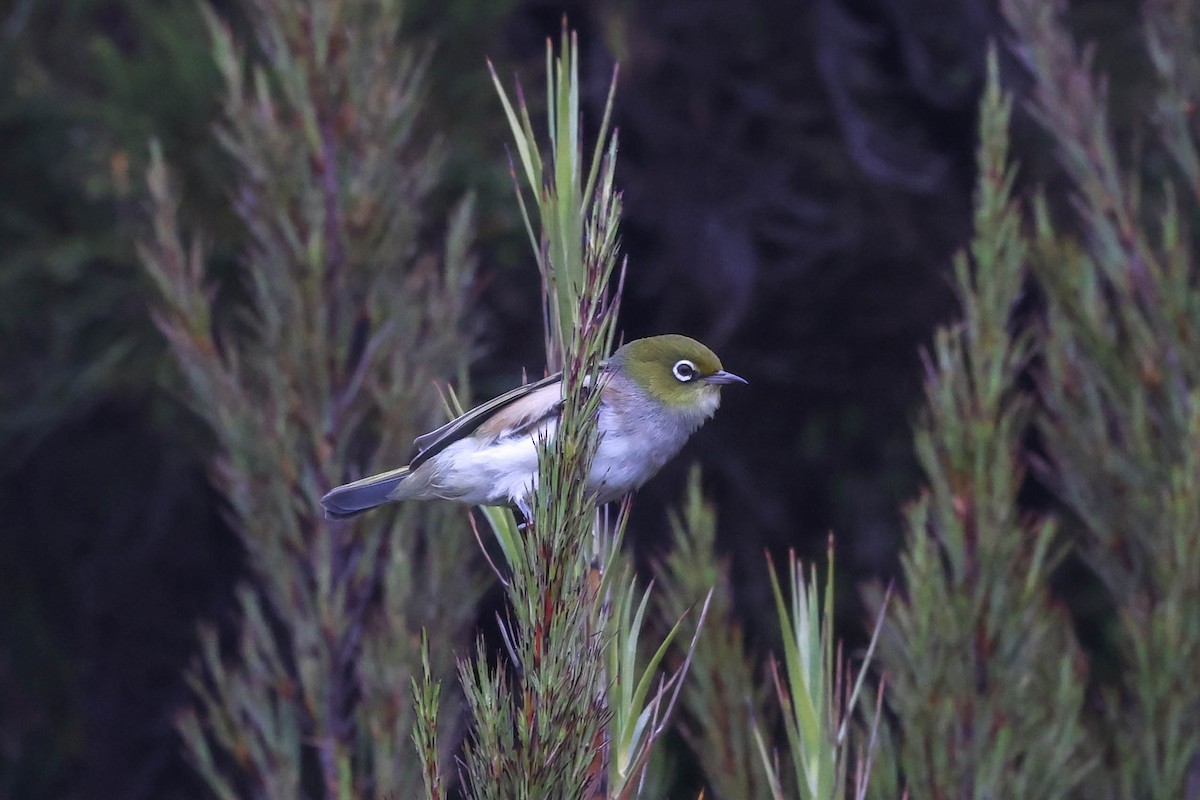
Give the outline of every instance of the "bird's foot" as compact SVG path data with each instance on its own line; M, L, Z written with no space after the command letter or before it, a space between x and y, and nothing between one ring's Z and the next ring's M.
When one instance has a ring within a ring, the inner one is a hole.
M533 523L534 515L532 510L529 505L527 498L520 498L514 502L523 520L517 525L518 530L523 532L529 530Z

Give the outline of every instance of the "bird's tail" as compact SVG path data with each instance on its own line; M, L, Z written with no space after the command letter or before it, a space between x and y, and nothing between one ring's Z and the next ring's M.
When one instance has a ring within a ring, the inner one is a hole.
M321 498L321 505L325 508L326 517L332 519L345 519L394 500L403 499L403 495L397 492L398 485L410 475L410 468L406 466L397 469L367 477L335 488Z

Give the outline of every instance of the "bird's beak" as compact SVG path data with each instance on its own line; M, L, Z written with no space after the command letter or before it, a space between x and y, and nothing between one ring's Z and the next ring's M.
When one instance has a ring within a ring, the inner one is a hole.
M748 381L738 375L722 370L720 370L705 378L707 383L719 385L737 383L748 384Z

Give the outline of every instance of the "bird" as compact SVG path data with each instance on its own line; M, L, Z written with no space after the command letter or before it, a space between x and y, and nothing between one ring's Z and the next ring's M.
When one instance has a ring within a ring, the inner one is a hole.
M442 499L469 505L515 505L529 522L532 495L538 483L538 441L553 439L563 407L562 373L525 384L482 404L442 426L415 439L416 453L407 465L336 487L320 500L328 519L349 518L381 505L408 500ZM599 504L617 500L641 487L678 453L689 437L718 410L721 386L749 381L726 370L713 350L686 335L668 334L634 340L622 345L601 367L597 447L586 485Z

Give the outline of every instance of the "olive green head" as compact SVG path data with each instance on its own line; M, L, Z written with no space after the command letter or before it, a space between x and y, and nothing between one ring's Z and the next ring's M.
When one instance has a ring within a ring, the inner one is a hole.
M747 383L743 378L723 370L720 359L708 347L686 336L670 334L645 338L629 342L613 354L609 364L627 376L652 399L670 408L681 410L702 410L709 414L716 408L720 386L729 383Z

